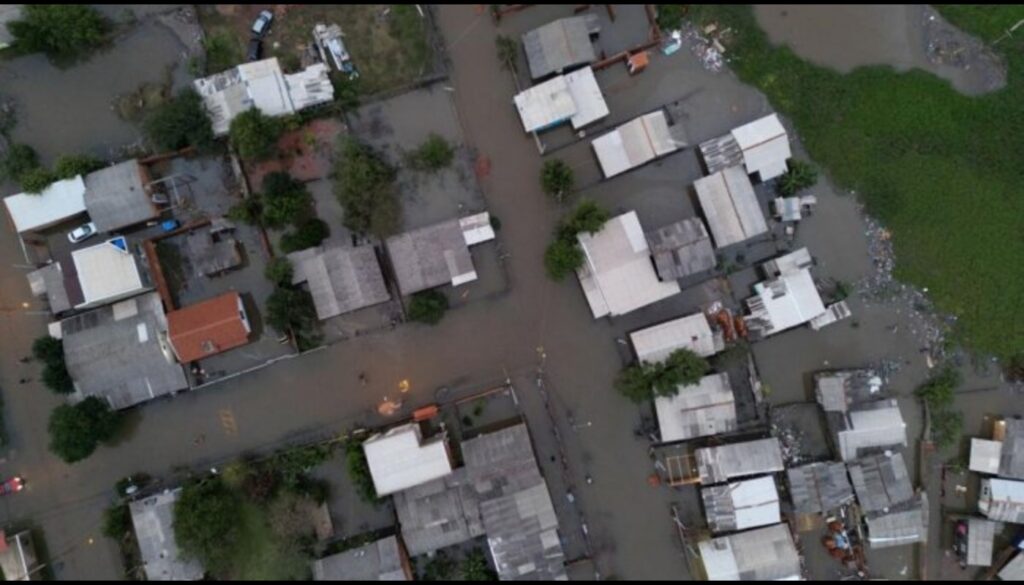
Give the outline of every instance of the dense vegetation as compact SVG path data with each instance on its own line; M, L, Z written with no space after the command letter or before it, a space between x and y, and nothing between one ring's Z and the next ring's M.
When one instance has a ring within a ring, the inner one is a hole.
M243 159L257 160L266 159L276 153L276 143L285 127L279 119L263 114L258 108L251 108L235 117L231 122L229 130L229 138L232 145Z
M811 157L822 165L839 185L853 189L894 234L898 277L926 288L940 309L959 316L956 334L971 346L1006 358L1024 346L1024 237L1024 197L1020 196L1021 153L1024 149L1024 34L1003 38L994 47L1008 63L1008 87L980 97L963 96L942 79L918 70L899 74L889 67L865 67L845 75L805 62L786 47L774 47L757 24L749 6L703 5L691 8L691 16L700 24L713 21L732 32L726 42L731 66L740 78L765 92L775 108L793 120ZM992 43L1024 16L1024 8L1018 5L986 6L938 6L951 23Z
M454 158L454 148L444 138L432 132L424 142L407 156L407 163L411 169L427 172L436 172L451 165Z
M170 100L161 105L148 115L143 124L143 129L148 138L157 149L167 151L177 150L190 146L194 146L200 149L209 149L214 141L212 125L205 111L201 96L192 89L186 89Z
M68 394L74 391L73 381L66 367L62 341L47 335L34 340L32 347L33 356L38 360L43 363L42 380L44 384L53 391L62 394Z
M562 160L556 158L546 160L543 165L541 171L541 186L543 191L560 203L573 189L575 182L574 174L572 168Z
M930 433L932 441L941 449L949 447L956 443L960 436L963 423L963 414L954 409L955 392L961 381L960 373L951 366L947 366L934 375L915 390L915 394L924 401L928 408L931 428Z
M408 309L408 316L411 320L433 325L438 323L443 317L449 306L448 299L442 292L434 289L415 293L411 298Z
M401 222L400 208L395 190L396 171L373 149L353 138L344 138L338 146L339 154L335 170L335 185L336 195L345 212L344 219L345 227L359 234L372 234L383 237L394 233L399 229Z
M620 393L634 402L640 403L657 396L674 396L679 393L680 388L698 383L711 367L706 360L687 349L678 349L671 354L663 361L655 363L644 362L628 366L620 372L615 384Z
M575 209L561 221L556 228L554 241L549 245L545 252L544 259L545 266L548 276L554 280L560 281L583 265L584 255L576 237L581 232L594 233L600 231L604 224L610 217L610 213L605 209L592 201L587 200L579 203Z
M89 397L74 405L62 405L53 410L49 422L50 450L67 463L73 463L89 457L100 443L108 441L114 437L120 425L120 416L111 410L107 403L97 397Z
M53 61L64 62L80 57L84 53L103 44L111 31L111 25L98 11L87 5L29 5L24 6L21 19L10 22L7 26L19 51L44 53Z

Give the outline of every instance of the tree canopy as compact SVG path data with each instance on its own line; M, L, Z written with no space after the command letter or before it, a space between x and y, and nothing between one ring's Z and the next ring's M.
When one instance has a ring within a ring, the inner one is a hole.
M573 190L575 182L574 173L571 167L561 159L548 159L543 165L541 171L541 187L544 192L559 202L563 201L566 195Z
M319 343L318 330L318 320L311 296L305 291L288 287L278 287L268 298L266 304L266 321L273 328L283 334L294 333L300 349L306 349L313 347Z
M49 421L50 449L65 462L72 463L88 458L100 443L111 439L116 432L120 422L120 416L111 410L107 403L96 397L89 397L75 405L62 405L53 410Z
M183 91L154 110L144 121L143 130L155 147L161 150L171 151L193 146L202 150L210 148L214 141L212 125L205 111L202 99L197 92L190 88Z
M438 323L443 317L449 306L448 299L442 292L435 290L428 290L414 294L411 299L408 310L408 315L410 319L432 325Z
M235 554L234 549L239 540L240 533L241 499L218 478L214 478L185 485L179 499L175 503L173 513L173 528L176 541L183 554L187 557L199 560L209 573L216 575L223 575L230 571Z
M229 132L230 142L242 158L258 160L268 158L276 152L276 143L284 128L283 124L276 118L265 115L258 108L251 108L235 117L231 122Z
M42 52L54 60L67 60L80 56L83 52L103 44L111 30L110 23L96 10L88 5L67 4L57 5L42 4L38 5L24 5L21 19L8 23L7 27L20 49L29 52Z
M269 228L279 229L306 216L312 206L312 198L306 186L287 173L278 171L268 174L263 180L263 192L260 198L262 207L262 223Z
M657 396L675 396L680 392L680 388L697 384L710 369L708 361L687 349L683 348L675 351L663 361L654 363L645 362L631 365L621 371L615 382L618 391L633 402L640 403Z
M336 195L345 212L344 223L348 229L361 234L372 233L379 236L391 235L400 227L400 210L394 189L395 171L376 151L348 136L339 144L339 156L336 165Z
M597 233L610 218L610 213L604 208L592 201L585 200L580 202L574 210L561 220L555 231L555 239L548 247L545 252L544 261L548 276L554 280L559 281L583 265L585 258L578 242L577 235L582 232Z
M428 137L419 147L408 154L407 159L409 166L417 171L435 172L443 168L450 166L454 158L454 148L444 138L432 132Z

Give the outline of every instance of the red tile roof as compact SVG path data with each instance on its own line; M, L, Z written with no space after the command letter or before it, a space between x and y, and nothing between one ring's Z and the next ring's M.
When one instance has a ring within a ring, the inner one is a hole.
M213 298L172 312L167 314L170 342L181 363L189 363L248 343L248 335L239 310L240 295L236 292L229 292Z

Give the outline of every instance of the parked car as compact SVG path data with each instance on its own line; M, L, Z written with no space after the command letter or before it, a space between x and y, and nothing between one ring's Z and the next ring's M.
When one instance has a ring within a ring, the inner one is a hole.
M247 50L246 59L248 62L252 62L260 60L262 51L262 40L259 38L252 38L249 42Z
M89 222L78 227L68 233L68 239L71 243L76 244L81 242L96 234L97 230L95 223Z
M257 38L261 39L268 33L273 21L273 14L270 10L265 10L260 12L251 29L252 34Z
M0 496L16 493L22 490L24 486L23 481L19 476L15 476L0 483Z

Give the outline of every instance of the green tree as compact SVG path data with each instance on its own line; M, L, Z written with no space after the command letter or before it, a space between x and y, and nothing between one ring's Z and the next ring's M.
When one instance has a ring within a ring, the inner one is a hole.
M255 193L244 199L240 202L231 207L226 215L231 220L238 221L252 225L260 225L262 221L263 207L261 197Z
M36 339L32 345L31 352L35 358L45 363L49 363L55 360L63 361L64 357L62 341L48 335Z
M788 163L788 170L780 178L777 187L780 194L787 197L792 196L804 189L811 187L817 182L818 172L814 166L804 161L794 159L790 159Z
M54 60L68 60L79 56L84 52L99 46L105 42L111 29L110 23L95 9L87 5L29 5L24 6L21 19L8 23L7 27L20 49L29 52L42 52Z
M952 406L956 389L961 382L961 377L958 371L950 366L946 366L915 390L915 394L929 405L934 410L946 409Z
M205 50L205 74L210 75L222 72L242 62L241 48L234 34L227 32L223 32L207 36L202 43Z
M518 46L515 40L503 35L498 35L495 40L498 59L504 69L514 73L518 70Z
M423 572L423 581L452 581L456 575L457 565L443 550L437 553L434 557L428 560Z
M657 7L657 23L660 29L664 32L675 30L680 28L687 9L685 5L679 5L659 4Z
M282 228L286 225L297 221L308 213L312 204L312 198L308 190L303 183L299 182L287 173L278 171L268 174L263 180L263 192L260 198L262 205L262 224L270 228L277 229Z
M940 409L931 412L931 435L936 445L940 449L945 449L954 445L961 435L963 424L963 413L947 409Z
M657 396L676 396L681 388L697 384L710 368L707 361L686 348L674 351L662 362L634 364L623 369L617 378L615 384L618 391L633 402L640 403Z
M268 158L276 152L276 143L283 130L283 126L278 119L266 115L256 108L251 108L235 117L230 124L229 135L231 144L243 159L259 160Z
M268 298L266 303L267 323L274 329L283 334L293 333L300 350L308 349L319 344L318 318L311 296L306 291L285 287L278 287Z
M280 247L283 253L289 253L317 246L321 244L330 234L330 230L328 224L319 218L314 217L310 217L298 223L293 230L282 235L280 242Z
M84 459L91 455L99 444L112 438L118 429L120 422L120 416L111 410L107 403L96 397L88 397L74 406L62 405L53 410L49 422L50 450L67 463L73 463Z
M1004 368L1007 379L1013 382L1020 382L1024 381L1024 351L1013 355L1006 363Z
M476 582L485 581L498 581L497 574L490 567L483 551L479 549L475 549L466 556L462 562L460 568L460 572L463 580Z
M265 268L265 277L277 286L286 286L291 284L293 273L293 267L290 261L284 257L275 257L268 262Z
M454 158L454 149L444 138L435 133L430 133L427 139L416 149L408 155L407 160L410 167L416 170L430 172L435 172L451 165Z
M400 226L400 210L394 189L395 171L380 155L367 146L350 137L346 137L339 145L339 154L335 172L336 195L345 212L344 223L347 228L359 234L372 233L382 237L395 232Z
M54 172L57 180L69 179L81 175L85 175L105 167L105 163L101 160L91 156L85 155L61 155L56 161L54 165Z
M130 510L128 504L119 504L106 508L104 514L102 532L106 537L116 540L121 540L131 530L132 524Z
M549 277L556 281L560 281L584 265L585 258L583 252L575 239L566 239L560 238L552 242L545 251L544 260L546 270Z
M74 391L73 381L66 368L62 342L50 336L44 336L35 340L32 347L32 352L35 357L44 364L42 375L42 382L49 388L55 392L63 394L68 394Z
M199 94L191 89L186 89L170 100L156 108L144 121L143 130L151 142L160 150L171 151L182 149L189 146L194 146L201 150L208 150L213 145L214 137L212 126Z
M541 171L541 185L544 192L560 203L573 190L575 181L573 169L562 160L557 158L547 160L543 165Z
M47 169L40 166L31 169L22 174L18 179L24 192L32 194L39 194L54 182L57 178Z
M346 443L346 469L350 479L356 487L361 500L367 503L375 504L379 502L379 497L376 491L362 445L358 442L353 441Z
M8 149L0 164L0 179L11 180L19 180L22 175L40 166L37 153L32 147L24 144L12 144Z
M620 393L631 401L638 404L650 399L652 396L652 388L648 374L643 365L637 364L633 364L620 371L615 381L615 387Z
M572 233L574 235L585 232L593 234L599 232L607 221L611 218L610 212L595 202L589 200L585 200L580 202L567 218L562 223L564 232Z
M443 317L449 306L448 299L442 292L435 290L428 290L414 294L411 299L408 310L408 316L412 320L432 325L437 324Z
M175 539L184 556L199 560L208 572L217 576L227 575L231 569L236 547L240 543L242 504L240 498L218 478L186 484L173 508L173 527Z

